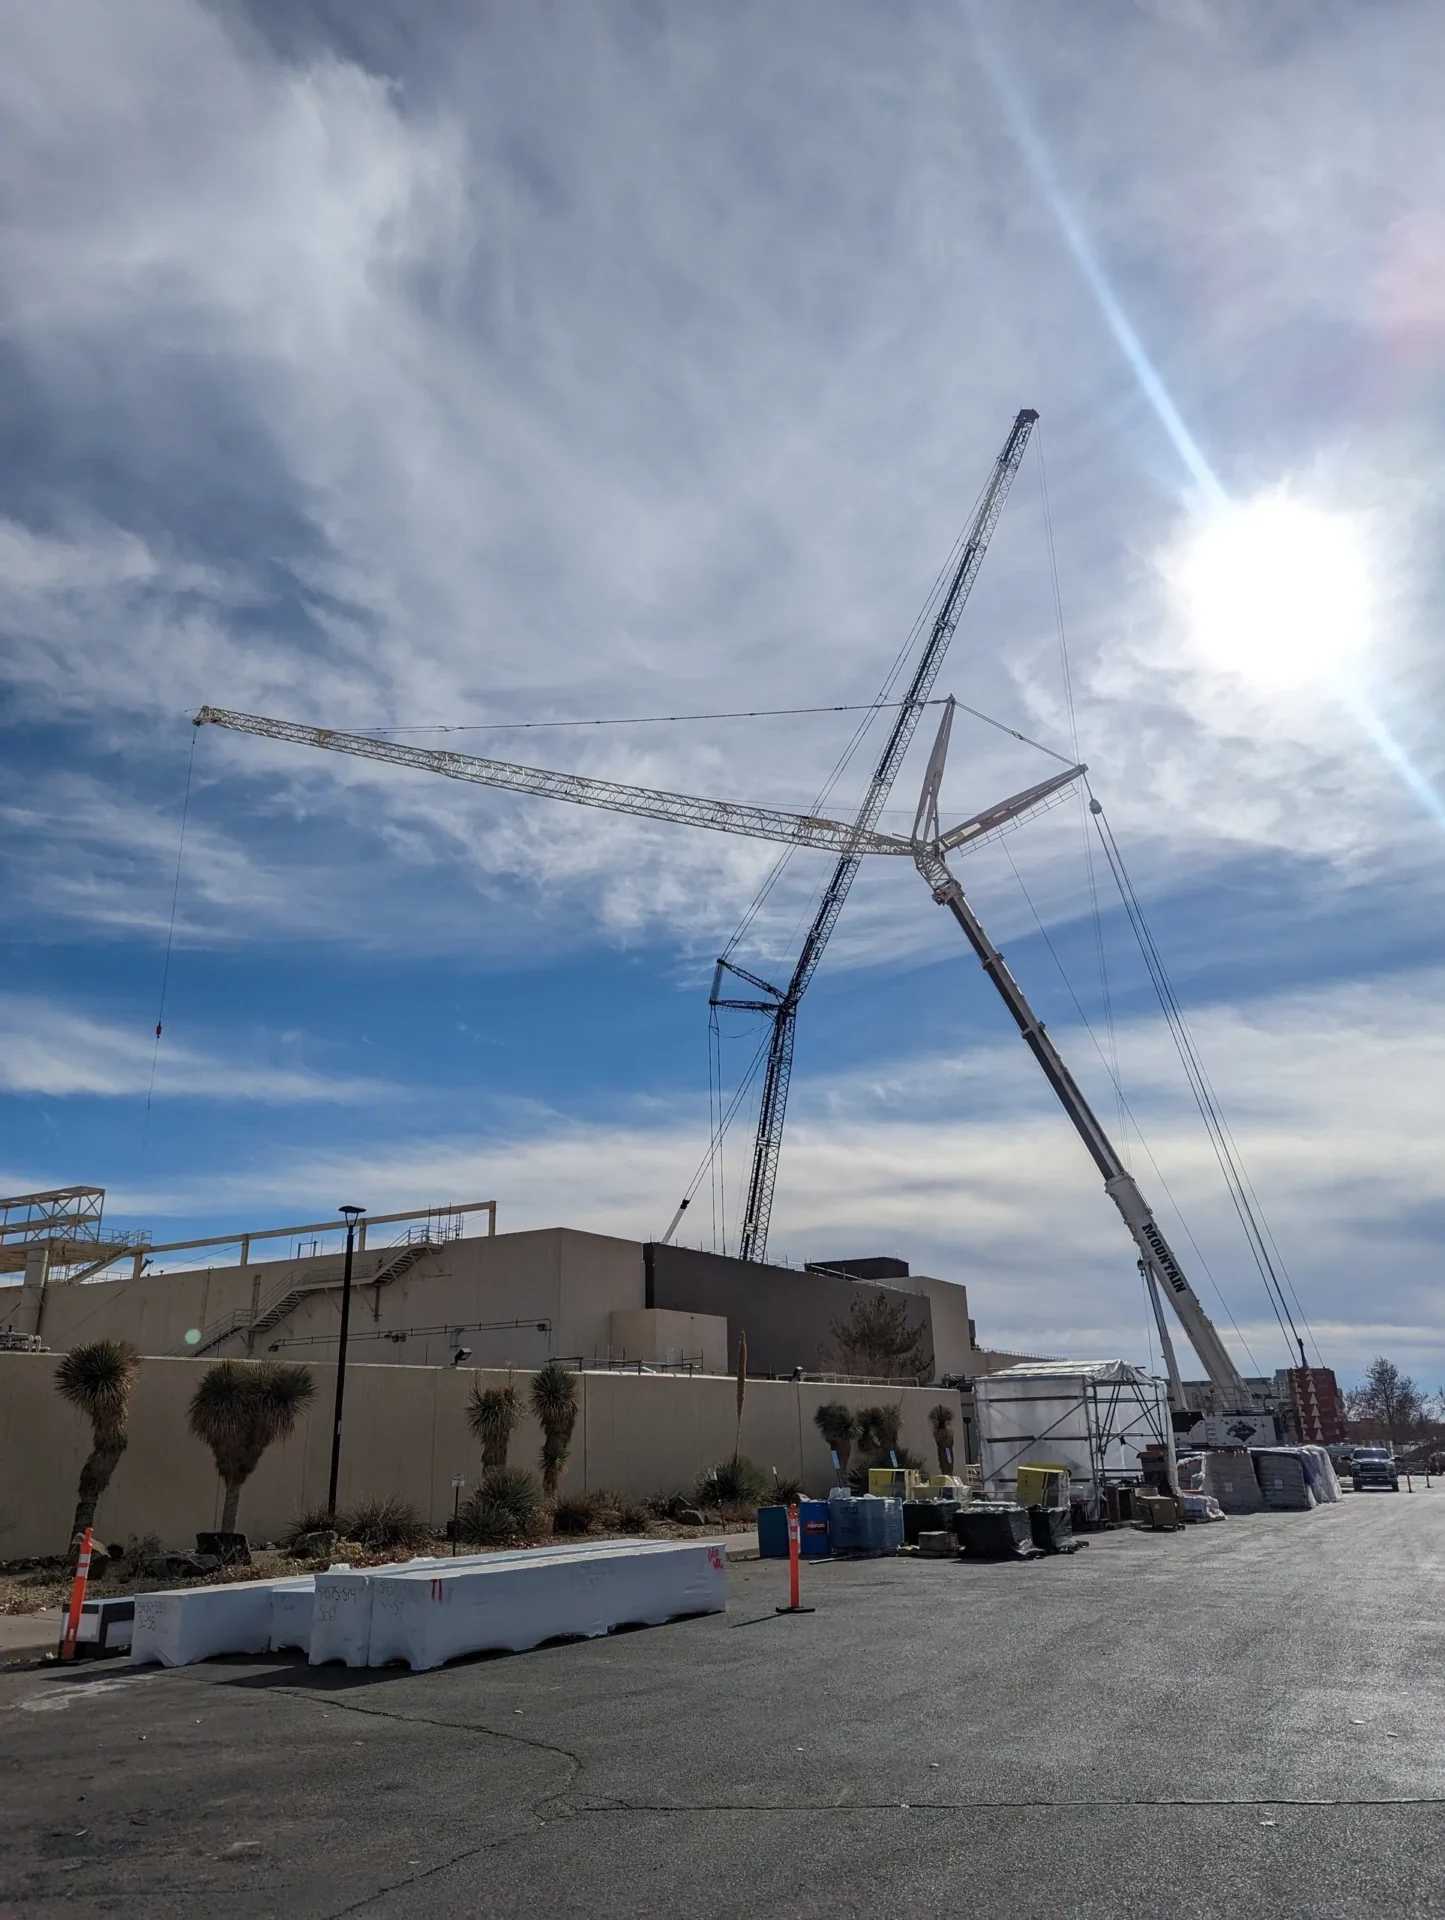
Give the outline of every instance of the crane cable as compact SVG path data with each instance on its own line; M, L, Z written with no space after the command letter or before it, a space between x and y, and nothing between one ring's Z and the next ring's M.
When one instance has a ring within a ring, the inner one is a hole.
M159 1000L158 1017L154 1032L153 1057L145 1113L150 1114L157 1071L174 937L196 746L197 732L193 727L188 760L172 899Z
M1287 1282L1298 1314L1321 1365L1324 1359L1253 1186L1244 1170L1240 1152L1198 1050L1103 806L1091 792L1090 807L1102 846L1164 1015L1260 1276L1294 1360L1296 1350L1304 1364L1304 1345L1283 1284Z

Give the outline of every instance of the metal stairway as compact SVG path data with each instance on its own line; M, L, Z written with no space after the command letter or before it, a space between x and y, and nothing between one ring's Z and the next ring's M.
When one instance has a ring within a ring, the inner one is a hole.
M170 1350L173 1356L201 1357L234 1336L244 1335L250 1340L271 1330L292 1313L303 1298L315 1292L340 1289L344 1281L341 1271L318 1277L286 1280L254 1308L237 1309L204 1327L196 1343L184 1343ZM373 1274L353 1278L353 1286L378 1289L405 1274L424 1256L440 1251L440 1243L426 1238L409 1242L391 1251Z

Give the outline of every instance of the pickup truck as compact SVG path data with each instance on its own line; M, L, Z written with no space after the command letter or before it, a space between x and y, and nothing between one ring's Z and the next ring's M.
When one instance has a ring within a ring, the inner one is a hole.
M1379 1488L1399 1492L1399 1474L1397 1464L1390 1449L1382 1446L1357 1446L1354 1451L1351 1469L1354 1489L1358 1493L1373 1488Z

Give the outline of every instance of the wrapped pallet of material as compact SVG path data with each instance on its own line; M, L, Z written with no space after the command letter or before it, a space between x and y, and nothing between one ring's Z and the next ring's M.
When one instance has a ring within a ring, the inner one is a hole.
M1312 1444L1300 1449L1307 1480L1318 1502L1322 1504L1336 1504L1342 1497L1342 1489L1332 1461L1325 1447Z
M1202 1477L1199 1489L1216 1500L1226 1515L1260 1512L1263 1508L1264 1500L1251 1456L1246 1449L1220 1449L1202 1455Z
M1035 1557L1042 1550L1035 1546L1029 1512L1015 1503L990 1502L974 1504L956 1513L953 1524L963 1554L969 1559L992 1560Z
M1180 1496L1186 1521L1199 1522L1222 1520L1227 1517L1216 1499L1202 1492L1183 1491Z
M1273 1510L1300 1511L1312 1509L1318 1504L1308 1481L1299 1449L1252 1449L1252 1457L1265 1506Z
M452 1567L451 1562L375 1582L369 1663L379 1667L399 1660L417 1671L432 1669L458 1657L488 1651L523 1651L552 1639L601 1636L621 1626L657 1625L673 1619L725 1610L725 1551L719 1543L645 1542L612 1552L573 1551L550 1556L530 1555Z
M277 1581L232 1581L220 1585L141 1595L136 1598L130 1658L135 1665L157 1663L169 1667L182 1666L224 1654L260 1653L270 1649L273 1598L276 1588L303 1585L306 1577Z

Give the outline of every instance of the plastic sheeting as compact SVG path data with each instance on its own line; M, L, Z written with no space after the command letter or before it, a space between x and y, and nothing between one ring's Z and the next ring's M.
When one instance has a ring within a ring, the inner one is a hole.
M522 1651L554 1638L597 1637L623 1625L655 1625L677 1617L725 1610L725 1550L718 1543L651 1542L620 1551L535 1555L454 1568L448 1563L375 1582L368 1663L373 1667L400 1660L415 1670L432 1669L462 1655L490 1651Z
M1303 1450L1263 1449L1252 1452L1255 1468L1265 1505L1274 1510L1297 1511L1310 1510L1318 1504L1307 1477L1305 1463L1301 1456Z
M235 1581L223 1585L141 1595L136 1598L130 1657L132 1664L158 1663L170 1667L186 1665L222 1654L267 1652L271 1643L273 1599L276 1589L305 1586L307 1577L274 1581Z
M991 1499L1011 1499L1015 1494L1019 1466L1032 1463L1068 1466L1074 1493L1094 1512L1107 1482L1141 1477L1140 1450L1161 1445L1169 1472L1173 1467L1173 1430L1166 1382L1122 1360L1117 1361L1033 1363L974 1378L976 1422L984 1484Z
M1201 1463L1199 1490L1215 1499L1226 1515L1252 1513L1262 1511L1264 1502L1252 1458L1246 1450L1217 1450L1198 1457Z

